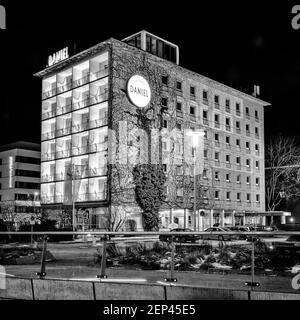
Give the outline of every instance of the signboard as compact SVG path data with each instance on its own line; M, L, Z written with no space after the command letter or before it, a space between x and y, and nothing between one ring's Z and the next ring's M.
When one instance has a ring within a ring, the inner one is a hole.
M68 47L65 47L65 48L53 54L48 57L48 67L53 66L51 65L57 64L57 63L66 59L69 58L68 49Z
M136 106L140 108L144 108L145 107L150 103L151 97L151 90L148 81L143 77L139 75L133 75L129 80L127 84L127 94L131 102L132 103Z

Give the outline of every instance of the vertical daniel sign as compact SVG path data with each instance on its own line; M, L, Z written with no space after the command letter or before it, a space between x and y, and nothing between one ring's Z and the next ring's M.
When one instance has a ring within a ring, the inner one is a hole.
M0 7L0 29L6 29L6 13L5 6L4 8L1 4Z

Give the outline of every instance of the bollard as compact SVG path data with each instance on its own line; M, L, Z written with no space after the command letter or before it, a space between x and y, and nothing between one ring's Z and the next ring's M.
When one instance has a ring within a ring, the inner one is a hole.
M255 270L255 244L256 240L254 239L252 239L251 256L251 282L245 282L245 285L251 287L251 292L253 289L253 287L259 287L260 285L260 283L256 282L254 282Z
M106 251L107 237L109 237L105 235L104 237L103 244L102 255L101 264L101 268L100 275L97 275L97 278L104 279L102 278L107 278L107 275L105 274L106 268Z
M177 282L177 278L175 278L174 271L174 266L175 250L175 244L173 240L174 240L174 236L172 236L171 241L171 246L172 246L171 250L171 254L170 271L170 277L165 279L166 282Z
M43 246L41 260L41 267L40 272L37 273L40 279L44 279L46 275L46 259L47 245L47 241L48 239L46 235L43 238Z

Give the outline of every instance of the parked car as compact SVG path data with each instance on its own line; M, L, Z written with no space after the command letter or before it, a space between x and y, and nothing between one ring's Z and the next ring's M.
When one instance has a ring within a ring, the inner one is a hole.
M201 237L202 239L211 240L227 241L230 240L238 240L240 236L236 235L230 235L223 234L225 235L220 235L212 234L212 232L232 232L233 230L228 229L230 228L222 227L212 227L207 229L204 231L208 234L206 235L202 235Z
M284 241L276 241L269 243L269 247L276 250L289 250L300 251L300 235L291 235Z
M199 240L201 236L197 235L187 234L185 235L175 235L173 239L176 242L195 242ZM192 232L194 231L188 228L177 228L175 229L171 229L170 232ZM171 240L172 239L172 235L160 235L159 238L160 241L166 242Z

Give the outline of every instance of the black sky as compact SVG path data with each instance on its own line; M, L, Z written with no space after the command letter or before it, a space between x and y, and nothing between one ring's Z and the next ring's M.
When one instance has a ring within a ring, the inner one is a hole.
M233 87L246 89L250 93L255 83L261 85L261 98L273 104L265 109L265 132L267 137L281 133L293 136L300 137L299 113L300 73L300 30L293 30L291 24L293 3L289 4L285 1L275 4L269 1L229 2L198 2L178 1L168 2L141 1L137 2L125 1L120 4L114 1L111 5L101 1L67 2L59 1L15 4L2 2L7 12L7 30L0 30L0 144L21 140L40 142L41 96L41 80L33 77L33 73L45 68L48 55L67 46L72 47L75 42L78 52L112 37L120 39L143 29L147 30L180 46L180 65Z

